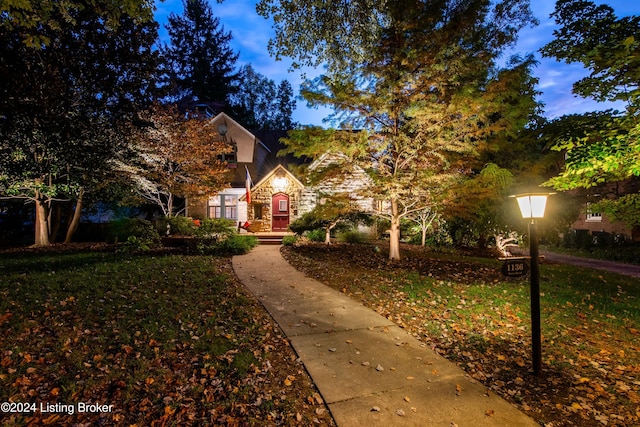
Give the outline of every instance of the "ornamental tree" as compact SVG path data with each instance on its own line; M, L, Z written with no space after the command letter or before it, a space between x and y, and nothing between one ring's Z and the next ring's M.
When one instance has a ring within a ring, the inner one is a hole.
M139 118L147 124L138 133L132 148L134 155L134 162L117 162L118 169L126 174L132 181L136 190L141 197L159 207L165 216L170 217L178 213L174 210L176 197L199 197L220 191L225 185L228 169L227 164L220 159L221 155L232 151L232 146L221 139L214 128L203 118L195 114L186 114L179 111L177 107L155 104L150 108L141 112Z
M335 132L323 141L316 138L317 130L311 128L309 137L292 135L288 150L294 154L314 157L331 150L344 153L350 159L345 163L357 165L369 173L374 184L361 192L382 202L385 209L374 212L391 220L389 259L399 259L400 221L432 205L434 188L439 194L469 173L468 161L477 155L478 142L492 133L513 126L503 102L505 80L513 77L496 69L495 61L504 49L514 43L519 29L534 22L527 0L489 2L484 0L387 2L360 1L337 4L322 2L262 0L257 7L260 12L274 18L276 35L270 46L275 56L292 56L295 65L326 65L326 73L314 81L305 83L302 94L309 104L334 107L333 122L343 129L360 131Z
M320 195L320 200L316 205L313 210L302 215L302 217L290 224L290 229L298 234L307 231L318 229L323 229L325 232L325 244L329 245L331 242L331 233L338 225L348 223L355 224L366 220L357 203L350 195L338 193L339 194L330 194Z

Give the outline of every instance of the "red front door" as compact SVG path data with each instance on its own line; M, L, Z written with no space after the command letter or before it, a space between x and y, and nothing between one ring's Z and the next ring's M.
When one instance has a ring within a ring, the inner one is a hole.
M272 231L286 231L288 227L289 223L289 195L282 193L277 193L272 198Z

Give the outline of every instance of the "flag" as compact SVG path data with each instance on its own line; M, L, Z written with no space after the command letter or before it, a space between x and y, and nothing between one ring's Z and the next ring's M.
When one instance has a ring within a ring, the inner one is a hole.
M246 190L246 198L247 204L251 204L251 191L250 193L251 185L251 178L247 167L245 164L246 178L245 188Z

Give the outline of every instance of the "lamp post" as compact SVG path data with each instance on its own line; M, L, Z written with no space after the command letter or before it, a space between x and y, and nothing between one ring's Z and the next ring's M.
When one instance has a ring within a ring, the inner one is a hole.
M541 371L542 360L541 349L541 331L540 308L539 267L539 257L537 219L543 218L547 199L550 193L528 193L514 196L517 200L523 218L529 220L530 260L530 288L531 310L532 338L532 353L533 369L534 375L539 375Z

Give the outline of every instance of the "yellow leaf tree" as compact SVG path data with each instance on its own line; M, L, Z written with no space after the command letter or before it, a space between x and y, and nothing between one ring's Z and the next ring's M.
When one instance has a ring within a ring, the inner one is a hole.
M135 155L133 162L119 164L121 171L125 172L133 182L138 193L141 197L157 205L167 217L181 213L175 211L175 197L196 197L220 191L226 183L228 168L227 164L221 160L222 154L231 152L233 148L229 143L222 141L214 127L204 118L197 114L180 112L175 106L155 105L140 114L140 118L148 124L139 133L133 148Z

